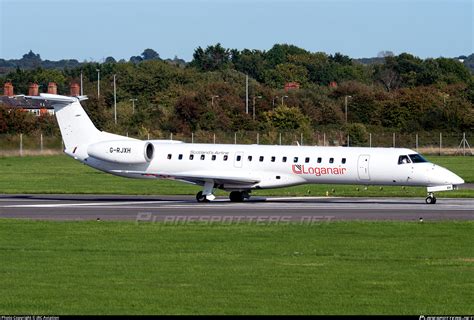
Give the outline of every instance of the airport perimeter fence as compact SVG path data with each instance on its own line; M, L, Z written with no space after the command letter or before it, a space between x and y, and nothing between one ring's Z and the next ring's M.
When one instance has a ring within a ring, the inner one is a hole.
M473 155L472 146L474 142L474 136L472 132L460 133L425 132L421 133L369 133L364 139L348 136L341 131L301 133L297 132L255 132L243 131L234 133L220 132L199 131L191 134L177 134L162 132L156 132L134 136L123 133L123 135L141 139L154 140L154 139L177 140L189 143L212 143L278 145L332 146L386 147L403 147L410 148L424 154L453 155ZM50 136L39 133L34 135L18 134L0 134L0 156L52 155L61 153L64 148L61 136Z

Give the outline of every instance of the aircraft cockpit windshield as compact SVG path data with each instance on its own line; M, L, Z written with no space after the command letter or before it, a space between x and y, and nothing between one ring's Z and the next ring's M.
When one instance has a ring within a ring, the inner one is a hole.
M423 163L428 162L427 160L420 155L418 154L412 154L408 155L400 155L398 160L398 164L417 163Z
M410 154L409 156L412 162L415 163L420 163L429 162L419 154Z
M400 155L398 161L399 166L400 164L404 164L411 163L410 158L406 155Z

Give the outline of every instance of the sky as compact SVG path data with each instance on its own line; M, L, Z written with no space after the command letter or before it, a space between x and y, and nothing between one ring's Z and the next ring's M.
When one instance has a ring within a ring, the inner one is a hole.
M225 48L269 50L275 43L292 44L313 52L342 53L354 58L374 57L381 51L391 51L397 54L408 52L422 58L435 57L455 57L473 53L474 31L474 0L308 0L166 0L0 0L0 59L18 59L30 50L49 60L74 59L81 61L102 61L108 56L128 60L131 56L139 55L148 47L158 52L161 58L180 58L190 61L196 48L221 43Z

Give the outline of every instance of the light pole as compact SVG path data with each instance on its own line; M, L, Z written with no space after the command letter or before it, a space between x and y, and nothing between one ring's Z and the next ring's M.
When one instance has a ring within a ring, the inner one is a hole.
M128 100L132 101L132 114L134 114L135 106L135 101L139 100L135 98L132 98Z
M213 95L211 98L211 105L213 108L214 104L214 99L220 97L217 95Z
M352 98L352 96L348 95L346 95L345 98L345 122L347 125L348 115L348 98Z
M117 108L116 91L116 76L114 73L113 78L113 82L114 98L114 116L115 124L117 124Z
M256 98L260 99L263 97L261 96L254 96L253 99L253 120L255 120L255 108Z
M81 69L80 78L80 93L82 97L83 95L83 72Z
M275 107L275 99L278 99L279 97L280 96L275 96L272 101L272 106L274 110Z
M98 95L97 93L98 99L100 96L100 69L96 69L98 76L97 91Z
M288 98L288 96L286 95L284 96L282 96L281 99L281 103L282 107L283 105L284 101L283 103L284 99L284 98Z

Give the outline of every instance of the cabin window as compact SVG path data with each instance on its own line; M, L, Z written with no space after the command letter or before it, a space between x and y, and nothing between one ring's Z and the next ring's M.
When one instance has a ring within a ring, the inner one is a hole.
M317 163L321 163L322 162L322 158L320 157L317 158Z
M310 162L310 158L308 157L305 158L305 163L309 163Z
M346 163L346 158L342 158L342 162L341 160L342 164L344 164Z
M263 162L264 158L264 156L260 156L259 159L260 162Z
M203 153L200 157L201 160L205 160L205 156Z
M228 159L228 155L224 155L223 158L224 161L227 161Z
M398 161L399 166L401 164L403 164L410 163L410 160L408 156L406 155L400 155Z
M248 156L248 161L252 161L252 156Z
M212 155L211 160L214 161L216 160L216 155Z
M285 156L283 157L282 158L282 162L287 162L287 157Z
M193 160L194 159L194 155L192 154L189 156L189 160Z
M329 163L332 163L330 164L334 163L334 158L330 158L329 161Z
M183 154L179 154L178 159L181 160L183 159Z
M277 157L273 156L271 158L271 162L275 162L276 158Z
M293 162L296 163L298 162L298 157L294 157Z
M237 161L241 161L241 155L238 155L236 158Z
M418 163L429 162L419 154L410 154L409 156L412 162L414 163Z
M172 159L172 154L168 154L167 157L167 159L170 159L168 160Z

